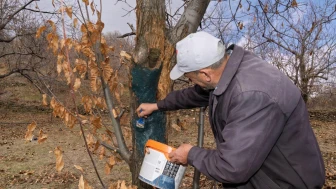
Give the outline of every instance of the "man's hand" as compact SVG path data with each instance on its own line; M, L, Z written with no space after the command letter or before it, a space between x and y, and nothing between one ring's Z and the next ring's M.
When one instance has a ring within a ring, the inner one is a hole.
M169 154L170 161L174 163L185 165L187 165L187 160L188 154L190 150L193 146L189 144L183 144L180 146L175 150L170 153Z
M158 108L157 103L142 103L137 109L136 111L138 115L138 117L146 117L152 113L154 111L158 110Z

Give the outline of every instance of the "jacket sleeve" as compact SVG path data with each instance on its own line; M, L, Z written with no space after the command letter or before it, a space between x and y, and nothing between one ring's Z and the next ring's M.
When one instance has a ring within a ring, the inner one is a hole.
M258 170L275 144L283 129L285 122L285 116L282 112L277 103L272 100L267 94L260 92L253 91L251 92L245 92L233 98L229 106L229 112L224 129L221 132L224 142L217 144L216 150L209 150L197 147L193 147L188 154L188 163L193 166L205 175L222 183L242 183L248 181Z
M201 88L200 86L196 85L195 86L181 90L176 91L172 91L172 92L168 94L166 98L162 100L157 102L158 108L162 111L171 110L186 109L198 107L203 107L208 105L209 101L209 94L210 92Z

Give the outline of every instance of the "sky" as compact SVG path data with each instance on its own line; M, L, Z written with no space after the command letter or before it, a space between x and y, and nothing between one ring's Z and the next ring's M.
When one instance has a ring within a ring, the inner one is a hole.
M103 8L102 20L105 24L104 33L107 32L119 31L122 34L131 32L131 30L127 23L133 24L134 28L136 22L135 11L131 11L135 8L136 0L127 0L128 3L122 2L126 0L102 0ZM55 9L52 5L52 0L41 0L37 2L38 6L40 10L45 11L51 11ZM175 2L169 7L174 11L183 4L183 0L170 0ZM98 0L94 1L98 4L99 2Z

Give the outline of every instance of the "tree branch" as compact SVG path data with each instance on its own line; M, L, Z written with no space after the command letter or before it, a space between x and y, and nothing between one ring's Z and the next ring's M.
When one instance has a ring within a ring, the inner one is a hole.
M108 86L105 82L103 78L101 78L103 89L104 94L106 101L107 106L109 111L109 116L112 122L112 124L114 127L115 134L119 148L120 153L119 153L128 164L130 161L131 154L125 143L121 129L120 125L118 121L114 116L112 112L113 108L113 106L112 95Z
M129 23L127 23L129 26L132 32L124 34L120 36L117 36L117 38L124 38L129 36L136 35L136 30L135 30L133 25Z
M59 14L61 13L53 12L45 11L30 9L31 8L26 8L24 9L30 11L35 12L49 14Z
M129 36L136 35L136 33L134 32L129 32L131 33L127 33L120 36L117 36L117 38L124 38Z
M12 20L14 16L24 9L30 4L35 1L37 0L31 0L24 5L16 10L13 14L9 15L7 20L2 24L0 26L0 30L4 29L7 24Z
M120 153L120 149L118 148L116 148L104 142L98 138L97 139L101 145L110 150L115 152Z
M7 77L15 73L22 73L24 71L28 71L31 69L14 69L9 72L5 74L0 75L0 79Z
M9 43L15 39L15 38L23 36L31 35L35 35L37 33L26 33L28 34L23 34L15 35L14 37L7 39L5 39L0 37L0 42Z
M210 0L200 0L196 1L193 1L189 2L184 12L176 25L171 32L170 35L173 44L177 43L180 40L185 37L186 34L189 34L197 31L198 26L201 21L210 2Z
M117 117L117 120L120 121L121 117L122 117L125 111L125 109L123 108Z
M37 54L33 53L28 53L14 52L10 52L12 53L8 53L0 55L0 58L2 58L6 56L15 55L30 56L35 56L41 59L43 59L46 57L43 57Z

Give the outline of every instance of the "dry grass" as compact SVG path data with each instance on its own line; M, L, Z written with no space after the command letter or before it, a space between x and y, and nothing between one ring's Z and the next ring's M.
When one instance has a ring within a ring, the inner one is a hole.
M82 173L73 166L78 165L85 169L84 176L94 188L101 188L93 169L87 153L78 127L71 129L66 128L60 120L52 117L49 109L41 106L41 97L33 87L29 85L23 80L16 77L12 77L1 80L0 87L5 93L0 93L0 188L78 188L78 179ZM336 187L335 179L336 161L335 132L336 123L335 114L330 114L316 115L312 116L312 125L320 145L325 160L327 175L326 185L332 187ZM169 145L177 147L180 143L189 143L196 144L197 138L197 130L196 121L198 118L198 111L188 110L174 112L173 117L179 117L183 127L181 133L171 128L168 129L169 137ZM98 156L94 156L98 168L104 182L107 183L121 179L130 182L131 178L128 166L124 163L118 163L112 170L111 175L104 175L105 160L99 160ZM33 121L34 119L37 123L36 135L40 128L49 135L46 142L42 144L33 141L26 143L24 139L27 125ZM65 167L59 175L55 169L55 157L53 151L56 146L60 146L64 152L64 157ZM205 147L210 148L214 147L214 140L208 122L206 122L205 137ZM193 169L189 166L188 168L181 187L183 189L191 188L193 173ZM201 181L202 188L209 188L214 183L202 176Z

